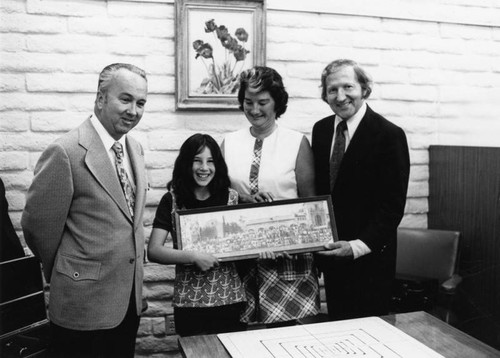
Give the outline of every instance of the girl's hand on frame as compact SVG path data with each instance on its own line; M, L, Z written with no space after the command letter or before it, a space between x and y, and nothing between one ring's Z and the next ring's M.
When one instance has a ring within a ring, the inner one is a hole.
M193 264L194 264L202 271L206 271L215 267L219 265L219 262L217 258L211 254L207 253L199 252L194 252L192 253L193 257Z

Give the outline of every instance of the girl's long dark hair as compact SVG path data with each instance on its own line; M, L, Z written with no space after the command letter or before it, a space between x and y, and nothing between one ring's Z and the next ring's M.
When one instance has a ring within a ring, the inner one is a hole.
M173 190L175 194L177 206L180 208L192 208L195 202L194 189L196 184L193 177L192 169L194 157L202 151L206 147L210 149L214 163L215 169L215 173L214 177L208 186L211 197L215 200L215 205L223 205L227 204L228 194L228 190L230 183L227 166L221 152L219 145L210 135L197 133L188 138L182 145L178 156L175 162L171 181L167 185L168 190Z

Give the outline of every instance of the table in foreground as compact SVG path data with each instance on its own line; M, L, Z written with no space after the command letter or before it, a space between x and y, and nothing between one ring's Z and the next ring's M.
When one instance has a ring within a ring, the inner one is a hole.
M500 351L499 351L464 333L447 324L427 313L419 311L415 312L383 316L381 318L395 327L424 344L428 347L447 358L455 358L472 357L476 358L489 357L500 357ZM179 338L179 348L184 358L231 358L223 345L219 340L216 335L204 335L202 336L196 336Z

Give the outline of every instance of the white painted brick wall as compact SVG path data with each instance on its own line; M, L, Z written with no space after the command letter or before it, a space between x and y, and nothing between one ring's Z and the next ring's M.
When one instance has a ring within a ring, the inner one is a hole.
M372 107L405 130L410 147L411 169L409 191L402 226L427 227L429 146L435 144L449 145L500 146L500 121L496 118L500 109L500 5L497 1L447 0L425 1L425 6L417 6L409 0L385 0L376 4L365 0L355 0L343 5L331 1L267 0L267 64L281 72L290 95L288 111L279 121L281 125L294 128L309 136L314 123L332 112L320 99L319 78L324 65L336 58L353 58L367 68L374 78L375 88L369 102ZM165 191L179 147L188 136L197 132L207 132L221 142L225 134L248 125L241 112L175 112L175 9L173 0L140 1L56 0L0 0L0 174L6 185L12 221L21 238L20 218L34 167L42 150L57 137L80 124L92 112L98 73L107 64L118 61L134 63L147 70L149 78L149 94L145 117L131 134L144 145L150 186L144 220L146 231L150 232L157 204ZM165 336L164 315L173 312L170 303L174 276L173 267L147 264L144 290L150 306L141 323L137 345L137 356L173 357L176 353L176 336Z

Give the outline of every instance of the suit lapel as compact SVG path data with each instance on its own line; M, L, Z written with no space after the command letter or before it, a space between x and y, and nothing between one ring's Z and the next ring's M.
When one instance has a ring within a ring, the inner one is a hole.
M329 117L326 122L325 125L326 125L326 129L324 132L325 137L325 141L331 148L331 142L332 144L335 128L335 117L334 115L330 117ZM327 156L330 157L330 154Z
M136 197L134 217L140 217L142 214L141 210L144 206L145 202L146 182L143 169L145 165L144 162L144 158L143 154L139 149L137 144L133 143L131 139L127 135L126 141L127 149L133 171L134 179L136 186L136 192L135 190ZM140 222L140 220L137 220L136 223Z
M132 221L122 189L117 176L116 171L110 161L106 150L103 144L93 126L88 119L80 129L80 145L86 149L87 153L84 160L89 170L96 180L115 202L123 213Z
M331 147L333 139L335 127L335 115L331 116L324 119L324 127L319 129L318 140L316 144L320 147L317 150L317 154L322 156L321 157L325 159L316 158L324 165L329 166L330 160L331 151Z
M342 163L351 161L352 160L356 160L363 156L367 154L367 147L368 147L372 137L372 133L370 119L372 117L372 113L371 109L367 106L367 110L364 116L361 120L355 133L351 140L343 158Z

